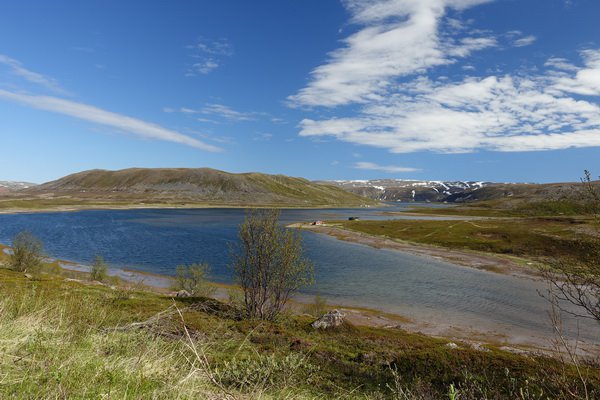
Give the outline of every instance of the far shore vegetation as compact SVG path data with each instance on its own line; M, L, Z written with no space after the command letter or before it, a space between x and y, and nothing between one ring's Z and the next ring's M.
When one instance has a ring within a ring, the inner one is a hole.
M583 260L596 245L594 237L593 219L584 217L579 218L567 217L556 218L552 217L532 217L530 218L512 218L469 220L407 220L403 219L380 221L330 221L328 225L363 233L398 240L462 250L469 250L518 257L544 263L554 259L569 260Z

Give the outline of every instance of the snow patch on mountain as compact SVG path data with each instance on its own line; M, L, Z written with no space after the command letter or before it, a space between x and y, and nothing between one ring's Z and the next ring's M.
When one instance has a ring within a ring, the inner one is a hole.
M2 181L0 181L0 182L0 192L16 191L19 190L28 188L36 185L37 184L25 182Z
M480 181L451 181L429 180L393 179L374 179L372 180L343 180L329 181L327 183L336 185L360 195L367 196L380 201L445 201L450 196L454 196L461 193L475 191L495 183Z

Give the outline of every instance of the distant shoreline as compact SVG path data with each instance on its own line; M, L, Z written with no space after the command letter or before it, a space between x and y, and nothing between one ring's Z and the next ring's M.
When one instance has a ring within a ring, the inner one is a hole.
M287 226L291 228L301 229L330 236L340 240L366 245L377 248L394 250L424 257L442 260L452 264L481 270L537 280L541 279L541 275L533 268L528 268L507 257L503 257L499 255L488 253L465 250L461 250L397 240L381 236L371 235L342 228L337 226L327 225L314 225L307 223L295 223Z
M42 208L20 208L0 209L0 214L21 214L40 213L63 212L93 211L110 210L143 210L154 209L158 210L169 209L179 210L184 209L242 209L259 208L266 209L270 208L283 209L305 210L320 209L352 209L375 208L384 208L388 205L382 204L370 206L334 205L298 206L287 205L283 206L254 204L242 205L204 204L161 205L157 204L131 205L125 205L121 206L117 205L61 206Z

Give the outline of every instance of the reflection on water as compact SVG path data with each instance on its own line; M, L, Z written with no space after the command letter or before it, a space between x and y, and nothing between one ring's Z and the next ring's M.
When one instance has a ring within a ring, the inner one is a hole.
M547 314L547 302L537 293L546 289L541 282L457 266L430 258L415 256L391 250L382 250L345 242L327 236L302 231L306 254L315 264L317 284L306 291L307 295L319 292L331 302L368 307L409 316L417 320L465 327L481 331L505 332L524 337L547 336L550 331ZM171 276L178 264L207 261L212 267L212 279L221 282L231 282L231 273L227 266L229 245L236 242L237 228L244 218L244 211L239 209L198 209L194 210L131 210L5 215L0 215L0 242L7 244L17 232L27 229L43 240L49 256L81 263L90 263L96 254L101 254L112 267L126 267ZM347 219L350 215L368 219L390 219L378 209L282 210L282 223L322 219ZM580 337L589 341L596 341L595 326L584 321L580 326ZM401 205L390 209L396 211L404 209Z

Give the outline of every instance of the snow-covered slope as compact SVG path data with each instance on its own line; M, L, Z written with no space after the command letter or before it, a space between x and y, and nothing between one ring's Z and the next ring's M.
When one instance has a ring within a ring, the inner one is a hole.
M382 201L452 201L464 194L470 193L485 187L492 186L497 184L491 182L473 181L426 181L394 179L376 179L374 180L346 180L328 181L327 183L334 184L354 193Z
M19 190L24 189L31 187L36 186L36 184L24 182L2 181L0 181L0 192L6 192Z

